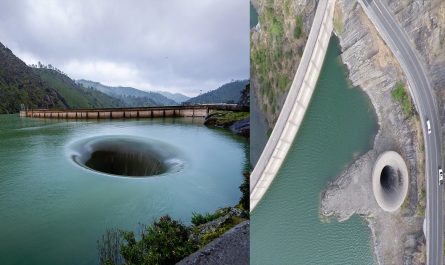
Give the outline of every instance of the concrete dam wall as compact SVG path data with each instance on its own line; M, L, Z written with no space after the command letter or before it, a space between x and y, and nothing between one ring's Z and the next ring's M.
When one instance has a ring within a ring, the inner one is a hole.
M147 118L174 117L206 117L211 110L245 111L248 111L248 107L239 106L235 104L226 104L222 105L204 105L182 106L149 107L133 108L114 108L92 109L32 109L20 111L20 117L41 118L72 119L124 119Z

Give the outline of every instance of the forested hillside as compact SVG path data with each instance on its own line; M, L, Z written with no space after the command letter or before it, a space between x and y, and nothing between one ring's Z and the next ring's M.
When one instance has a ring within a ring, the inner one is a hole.
M94 108L117 107L124 107L124 102L99 91L88 89L83 87L67 76L55 70L46 68L33 68L34 72L41 77L45 84L50 88L54 90L64 98L62 100L68 108Z
M183 102L184 102L191 98L180 93L172 93L164 91L157 91L157 92L166 97L173 100L178 103L181 104Z
M154 106L167 106L178 105L177 102L164 96L159 93L155 92L149 92L140 90L130 87L113 87L104 85L100 83L81 79L76 82L83 85L86 88L97 90L108 95L119 99L123 101L126 106L131 107Z
M39 76L29 67L12 53L12 51L7 48L0 42L0 113L17 113L20 109L20 105L23 104L31 108L37 108L66 107L60 95L54 90L47 86Z
M185 104L195 104L216 103L238 103L240 100L242 91L244 90L246 86L249 82L249 80L238 80L223 85L216 89L205 93L196 97L190 99L185 102Z

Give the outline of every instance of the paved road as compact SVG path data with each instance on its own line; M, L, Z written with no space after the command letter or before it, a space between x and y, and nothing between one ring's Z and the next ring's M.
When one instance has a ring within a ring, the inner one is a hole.
M410 87L410 91L423 125L426 156L427 198L426 220L427 248L427 264L434 265L438 265L443 263L443 187L438 185L438 168L442 166L441 133L441 129L437 105L434 92L421 62L406 34L387 7L381 0L360 0L363 7L368 16L374 24L382 37L395 55L407 77ZM432 130L431 134L427 134L426 121L430 119Z

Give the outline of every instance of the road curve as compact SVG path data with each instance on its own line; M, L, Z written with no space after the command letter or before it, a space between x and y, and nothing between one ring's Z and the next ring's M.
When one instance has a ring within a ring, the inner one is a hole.
M359 1L365 12L377 29L379 33L396 57L402 68L408 80L410 93L420 117L422 124L425 146L427 197L426 222L427 254L427 264L434 265L438 265L443 264L443 187L438 185L438 168L443 165L442 148L441 129L437 105L435 98L435 94L425 70L405 31L401 27L383 2L379 0L359 0ZM427 134L426 121L430 119L432 134Z
M287 97L271 135L258 161L251 174L250 181L250 211L253 211L258 203L264 195L278 172L293 142L308 106L320 72L331 35L333 27L333 16L335 4L335 0L320 0L318 4L316 12L308 39L306 43L303 55L289 91Z

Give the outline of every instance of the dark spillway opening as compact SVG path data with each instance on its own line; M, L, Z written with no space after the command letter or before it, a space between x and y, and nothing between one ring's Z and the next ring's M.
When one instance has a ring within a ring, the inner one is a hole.
M137 177L161 175L167 172L179 171L182 166L181 160L177 158L177 153L169 146L159 142L139 139L134 137L104 137L100 138L94 138L76 143L73 149L75 152L72 156L74 161L78 164L89 169L113 175Z
M129 176L147 176L158 175L166 172L166 166L153 154L144 152L144 150L140 150L126 147L126 146L111 145L101 150L97 150L92 153L90 158L86 161L85 165L90 168L98 171L114 175Z
M390 193L395 191L400 187L402 186L402 177L399 171L390 166L386 165L382 170L380 176L380 183L382 188L385 192Z

